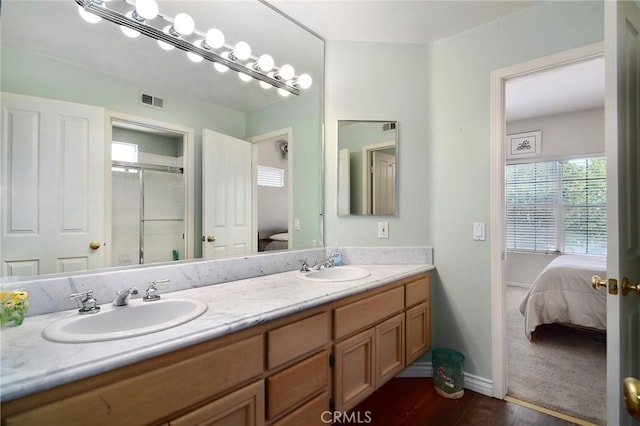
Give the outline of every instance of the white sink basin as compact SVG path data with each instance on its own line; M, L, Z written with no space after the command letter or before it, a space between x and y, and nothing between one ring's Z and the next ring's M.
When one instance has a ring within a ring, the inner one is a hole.
M113 340L153 333L180 325L190 321L203 314L207 309L207 304L197 300L181 298L164 298L157 301L144 302L140 299L131 300L128 306L115 307L111 305L103 306L101 311L95 314L77 315L56 321L43 330L43 337L51 341L75 343Z
M364 269L357 267L343 266L324 269L301 274L297 277L312 281L333 282L357 280L368 277L371 273Z

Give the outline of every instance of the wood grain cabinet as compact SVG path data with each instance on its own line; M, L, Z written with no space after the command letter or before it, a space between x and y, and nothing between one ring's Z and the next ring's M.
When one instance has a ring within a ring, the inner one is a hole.
M1 404L2 426L80 424L84 426L114 424L245 426L321 426L332 419L330 410L343 411L351 409L379 387L429 350L431 345L431 274L426 272L320 306L137 363Z
M339 307L334 310L334 354L335 358L333 396L336 411L348 411L429 350L431 345L430 289L431 283L430 272L393 283L393 288Z
M203 406L187 414L173 420L168 423L169 426L259 426L265 425L264 382L261 380Z

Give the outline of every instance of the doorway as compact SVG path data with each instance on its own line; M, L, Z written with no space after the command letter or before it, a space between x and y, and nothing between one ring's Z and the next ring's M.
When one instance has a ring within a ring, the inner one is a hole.
M109 263L112 267L189 259L194 258L194 209L193 130L172 124L111 112L108 116L106 154L108 175L107 180L105 224L111 243L108 251Z
M293 231L299 228L299 224L293 220L293 198L292 161L294 149L292 128L285 128L247 139L252 143L253 194L252 223L256 236L255 241L254 252L266 252L276 250L288 249L293 247Z
M503 398L508 394L507 341L507 291L506 286L507 278L507 238L505 212L505 166L507 158L507 150L506 137L507 133L505 99L507 82L520 78L533 76L534 74L554 68L574 64L591 59L602 57L604 48L602 42L494 71L492 77L492 163L491 186L492 220L491 233L492 247L491 251L492 267L492 305L494 306L492 323L493 345L493 396Z

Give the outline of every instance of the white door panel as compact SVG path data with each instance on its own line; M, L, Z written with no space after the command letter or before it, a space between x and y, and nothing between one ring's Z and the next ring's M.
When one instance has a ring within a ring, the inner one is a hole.
M27 96L2 93L2 189L2 275L26 275L76 271L103 267L105 250L90 248L90 241L105 242L104 233L104 110L101 108Z
M203 202L203 257L209 259L232 255L251 253L252 248L251 242L253 237L251 215L252 191L251 170L252 146L249 142L205 129L203 133Z
M607 274L609 279L617 279L619 285L625 276L634 283L640 282L640 122L640 75L639 71L640 53L640 8L635 2L629 1L605 2L605 53L606 69L605 142L607 161L608 225L608 256ZM607 302L607 424L626 425L636 424L624 407L622 396L622 380L630 375L640 379L640 297L634 293L624 296L620 292L616 295L608 294Z

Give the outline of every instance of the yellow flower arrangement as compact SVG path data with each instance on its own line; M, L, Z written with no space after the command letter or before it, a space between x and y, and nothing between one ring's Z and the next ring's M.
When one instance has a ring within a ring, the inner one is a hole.
M4 291L0 293L0 325L4 326L7 325L20 325L24 320L28 306L28 292L24 291Z

